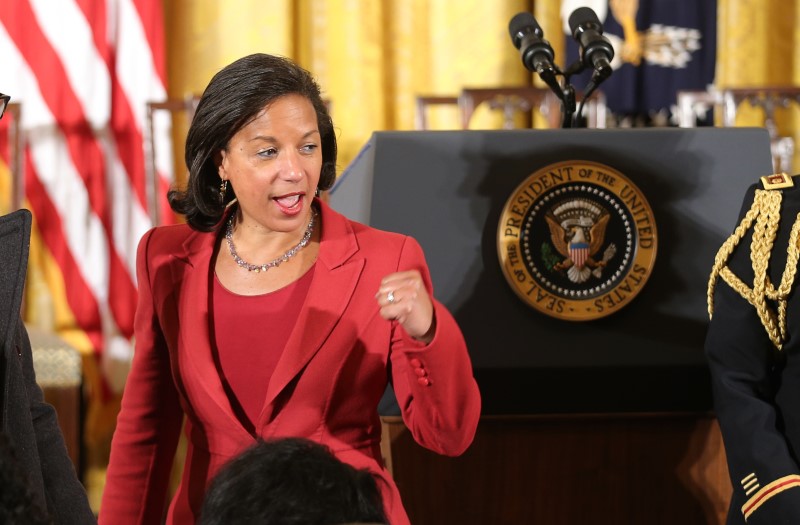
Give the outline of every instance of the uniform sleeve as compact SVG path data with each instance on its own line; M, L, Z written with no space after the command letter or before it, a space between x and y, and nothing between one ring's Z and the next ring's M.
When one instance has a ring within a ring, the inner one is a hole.
M139 296L135 320L135 351L131 370L127 378L116 428L112 441L111 452L105 487L99 515L99 523L112 525L161 523L163 516L168 482L182 423L183 415L170 370L169 354L153 304L148 251L153 235L152 230L140 240L137 256L137 272Z
M400 258L398 272L414 269L420 271L429 294L433 300L436 326L433 340L426 346L408 336L403 328L394 322L391 355L393 385L405 423L418 443L438 453L453 456L462 454L472 442L479 421L481 400L464 338L451 313L440 303L434 299L430 276L421 248L415 240L409 237L404 244Z
M47 507L55 523L80 525L97 523L89 506L86 492L79 480L67 451L54 407L44 401L43 392L36 382L33 366L30 342L24 326L20 320L18 328L18 336L21 343L21 363L25 386L30 406L30 412L35 434Z
M781 429L781 415L774 402L782 370L788 365L787 360L798 360L798 356L783 353L772 344L753 307L725 282L720 279L715 288L713 316L708 329L705 348L711 375L715 410L722 432L733 489L731 513L741 512L742 520L738 523L767 524L800 523L800 470ZM753 273L750 257L750 235L746 235L733 254L728 264L733 272L752 287ZM752 187L745 200L746 205L753 201ZM730 516L728 523L736 523L735 516Z

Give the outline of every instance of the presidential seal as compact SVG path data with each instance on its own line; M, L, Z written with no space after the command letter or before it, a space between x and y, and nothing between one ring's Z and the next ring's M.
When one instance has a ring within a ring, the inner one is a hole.
M622 173L606 165L587 161L566 161L547 166L533 173L518 186L504 206L497 229L497 245L500 264L510 286L524 302L548 316L571 321L593 320L613 314L626 305L642 290L652 271L657 249L657 230L652 210L642 192Z

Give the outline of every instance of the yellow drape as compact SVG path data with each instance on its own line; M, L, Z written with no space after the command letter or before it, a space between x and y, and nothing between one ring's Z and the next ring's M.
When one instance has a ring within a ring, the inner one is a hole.
M506 0L490 2L479 0L279 0L232 0L224 3L217 0L165 0L170 93L174 98L200 92L214 73L228 63L248 53L259 51L289 56L314 73L331 105L340 143L339 169L343 169L375 130L412 129L414 124L414 96L421 94L454 95L463 87L522 85L531 81L508 37L507 23L517 11L532 10L553 46L557 59L564 54L564 39L560 16L561 0ZM795 52L799 44L800 0L718 0L718 57L716 83L718 88L750 86L800 84L800 53ZM453 109L433 109L429 120L436 129L458 129L458 113ZM799 139L797 117L791 115L778 118L780 132ZM761 125L760 112L743 105L736 125ZM479 111L475 118L481 128L499 126L490 116Z
M169 71L169 91L171 96L181 98L201 91L215 72L234 59L252 52L264 52L288 56L310 70L318 80L330 104L340 146L339 169L343 169L375 130L414 129L414 96L421 94L455 95L462 86L472 87L526 84L529 78L508 36L507 23L515 13L531 8L528 0L507 0L488 2L480 0L300 0L232 1L205 0L185 1L167 0L165 4ZM458 113L442 111L432 115L431 121L439 127L454 129L459 127Z
M762 85L789 85L798 80L797 75L793 74L793 65L798 59L794 48L798 38L795 30L800 2L796 0L718 0L718 31L717 84L721 87L746 87Z
M800 85L800 54L797 50L800 43L800 33L797 29L800 18L800 0L718 0L718 40L716 84L721 88ZM795 105L787 111L775 111L779 135L793 137L795 144L794 167L800 165L800 113ZM761 126L763 121L761 110L751 107L747 104L741 104L737 116L736 125L747 126Z

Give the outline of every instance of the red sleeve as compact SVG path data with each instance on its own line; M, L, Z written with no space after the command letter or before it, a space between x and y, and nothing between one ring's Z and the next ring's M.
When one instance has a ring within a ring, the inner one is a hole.
M394 389L405 423L418 443L438 453L453 456L462 454L472 442L479 421L481 401L477 384L473 376L471 363L464 338L455 320L445 306L433 299L436 328L433 340L426 346L410 338L402 328L395 323L392 341L391 359ZM408 237L400 254L398 271L416 269L421 273L429 294L434 298L429 271L421 248L415 239Z
M135 351L131 370L128 376L111 448L111 454L99 517L99 524L140 524L161 523L169 477L182 423L183 415L170 370L169 354L153 304L148 253L154 230L150 230L140 241L137 256L137 273L139 296L135 320Z

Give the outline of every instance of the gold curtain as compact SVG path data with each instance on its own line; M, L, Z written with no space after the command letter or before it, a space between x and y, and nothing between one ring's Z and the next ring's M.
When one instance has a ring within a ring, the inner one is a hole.
M367 141L373 131L414 129L415 96L419 94L456 95L462 86L525 85L530 78L510 40L507 29L510 18L518 12L531 9L529 0L507 0L488 2L477 0L297 0L234 0L223 3L216 0L165 0L170 96L180 98L193 93L200 93L215 72L235 59L252 52L263 52L288 56L313 72L330 102L340 147L339 168L343 169ZM454 110L432 113L431 122L443 129L459 128L459 116Z
M800 52L796 51L800 42L800 32L796 29L800 20L800 0L718 0L718 39L716 83L719 88L774 86L800 86ZM800 166L800 113L794 104L788 111L776 111L776 121L779 135L793 137L795 145L794 166ZM761 126L763 122L762 111L742 103L738 108L736 126Z
M768 85L790 86L800 80L793 66L800 58L800 54L794 52L800 35L795 29L798 21L800 0L718 0L718 24L717 85L722 88Z

